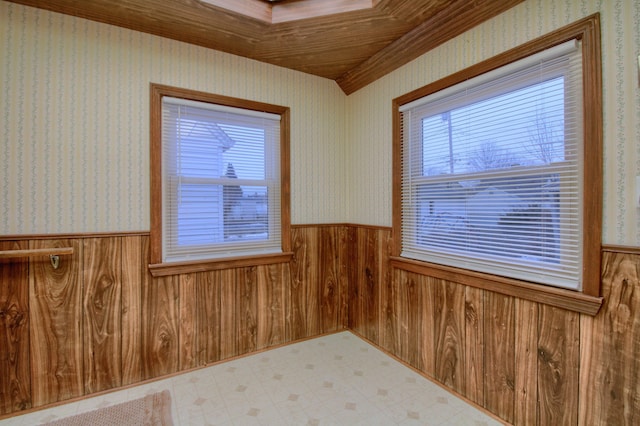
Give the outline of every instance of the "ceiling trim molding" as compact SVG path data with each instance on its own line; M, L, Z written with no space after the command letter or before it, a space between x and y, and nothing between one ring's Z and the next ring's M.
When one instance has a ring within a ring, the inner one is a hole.
M492 9L490 14L479 16L473 11L474 3L467 0L456 0L451 2L451 7L427 20L411 31L390 44L359 65L346 72L335 80L344 93L349 95L399 68L449 40L469 30L483 22L499 14L524 1L525 0L513 0L509 2L501 2ZM437 27L442 30L434 34L433 27Z

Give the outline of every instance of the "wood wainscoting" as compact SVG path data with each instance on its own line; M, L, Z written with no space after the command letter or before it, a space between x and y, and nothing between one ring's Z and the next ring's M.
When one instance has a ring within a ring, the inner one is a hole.
M351 229L345 226L294 227L292 238L295 252L292 262L152 278L148 270L149 233L106 235L72 235L51 237L7 238L0 239L0 251L52 247L73 247L74 255L61 257L59 269L53 269L48 257L0 259L0 418L9 414L159 377L293 341L345 329L347 324L347 254L352 252Z
M72 246L74 255L61 257L59 269L53 269L48 258L0 259L0 418L18 412L183 371L255 351L347 328L444 386L509 422L518 425L628 425L640 423L640 250L609 246L602 252L602 307L595 317L390 267L391 229L342 224L292 226L292 262L152 278L148 271L149 233L0 238L0 251Z
M511 424L522 425L640 425L640 249L607 246L602 252L602 295L605 301L595 317L428 276L389 267L390 230L358 228L356 232L357 250L357 268L349 287L349 328L355 332L434 380Z

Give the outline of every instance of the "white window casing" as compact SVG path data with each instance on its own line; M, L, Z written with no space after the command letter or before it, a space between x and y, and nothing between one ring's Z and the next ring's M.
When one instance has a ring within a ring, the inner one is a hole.
M162 261L167 263L241 256L281 253L280 148L280 115L166 96L162 100Z

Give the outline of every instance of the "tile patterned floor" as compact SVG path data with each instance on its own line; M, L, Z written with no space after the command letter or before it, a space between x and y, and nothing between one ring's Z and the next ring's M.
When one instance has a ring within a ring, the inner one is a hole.
M172 398L172 412L175 425L447 425L501 425L497 421L441 388L348 331L289 345L143 385L0 421L1 426L39 424L139 397L169 388Z

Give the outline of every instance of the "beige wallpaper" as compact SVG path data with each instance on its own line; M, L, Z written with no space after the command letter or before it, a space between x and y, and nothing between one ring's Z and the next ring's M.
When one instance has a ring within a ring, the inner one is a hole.
M149 83L153 82L289 106L292 114L291 143L292 169L292 219L294 223L347 222L345 175L346 166L345 113L346 98L335 82L227 54L111 26L0 1L0 235L20 234L149 230Z
M636 0L529 0L453 40L346 98L332 81L145 34L0 1L0 235L13 234L147 230L149 226L148 84L154 82L290 106L292 111L292 223L345 222L391 226L391 100L397 96L595 12L602 13L605 147L604 243L640 245L640 212L635 203L635 176L640 174L640 98L637 58L640 53L640 2Z
M352 222L391 226L391 100L396 97L567 24L597 12L601 13L603 59L604 129L604 221L603 242L611 244L640 245L640 215L635 194L635 176L640 174L640 95L637 58L640 53L640 0L528 0L523 3L417 59L393 73L349 96L347 105L349 153L352 166L348 171L350 184L350 217Z

